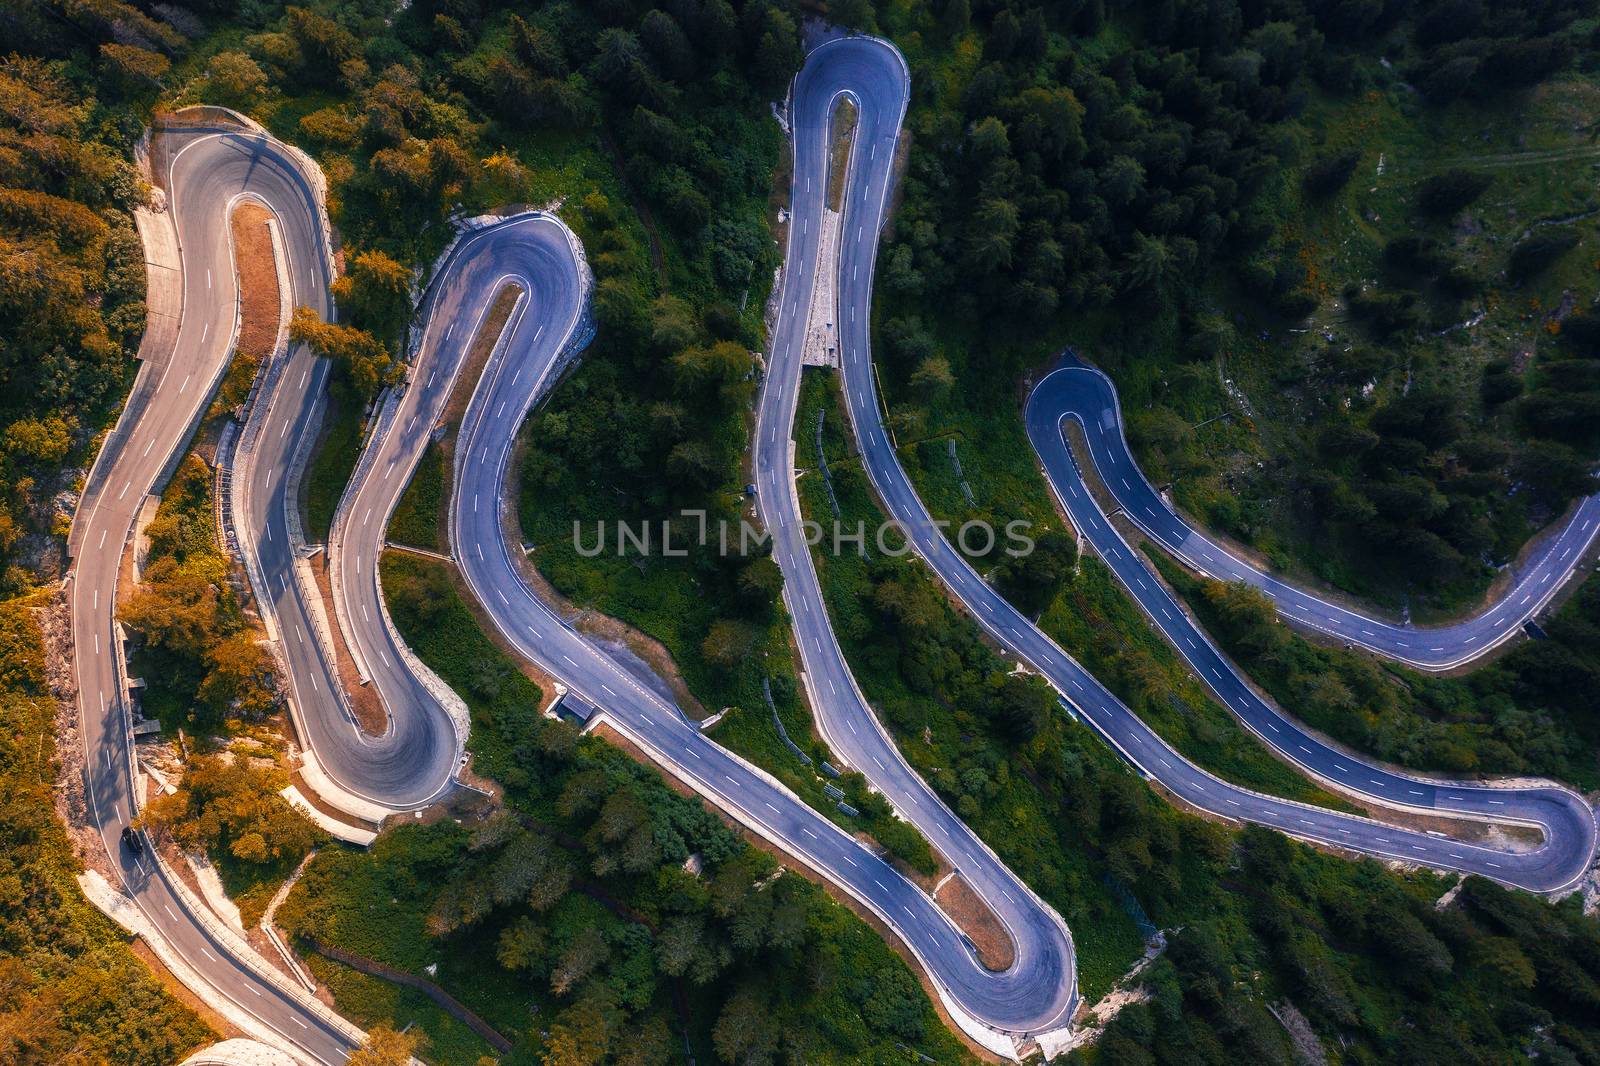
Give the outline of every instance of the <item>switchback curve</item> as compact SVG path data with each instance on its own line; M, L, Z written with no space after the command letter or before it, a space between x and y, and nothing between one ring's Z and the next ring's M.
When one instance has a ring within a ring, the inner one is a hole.
M870 481L889 514L906 533L912 547L997 644L1048 679L1071 710L1147 776L1190 805L1234 821L1261 823L1313 842L1440 869L1475 873L1531 891L1554 892L1573 885L1594 861L1597 833L1593 812L1581 796L1557 785L1505 789L1425 780L1391 772L1329 746L1266 704L1181 612L1161 603L1160 585L1137 571L1142 565L1084 494L1065 493L1062 503L1130 588L1149 586L1138 595L1157 624L1178 634L1177 645L1201 678L1222 695L1230 710L1291 762L1336 786L1390 807L1537 827L1543 835L1538 847L1521 850L1483 846L1255 793L1214 777L1179 755L1100 683L985 582L947 540L912 486L882 425L870 354L870 302L877 225L868 233L851 212L881 210L883 190L860 186L854 163L838 262L839 347L845 400ZM759 465L764 510L771 508L774 494L786 490L768 463ZM862 37L823 47L892 52L892 46ZM788 582L815 585L814 572L802 563ZM1058 419L1041 406L1036 415L1059 440ZM825 125L831 97L820 101L811 122ZM790 271L806 270L807 259L791 246ZM814 624L835 644L825 615ZM1039 445L1041 428L1030 415L1030 433ZM781 358L784 339L781 325L775 349ZM787 478L793 475L787 457L780 471ZM786 303L781 314L795 315L797 308ZM797 198L796 221L807 212ZM818 189L809 210L820 211ZM874 109L863 107L864 124ZM803 609L796 625L807 625Z
M1058 367L1036 384L1028 399L1030 437L1047 476L1059 494L1078 477L1060 434L1031 434L1036 421L1072 419L1082 427L1088 451L1099 478L1132 523L1175 558L1217 580L1248 582L1268 595L1286 621L1321 631L1335 638L1421 670L1443 672L1470 664L1511 638L1543 609L1581 565L1600 534L1600 494L1587 497L1520 562L1512 585L1474 616L1446 625L1424 627L1381 620L1327 600L1259 568L1181 518L1147 479L1129 449L1115 385L1103 372L1082 362L1069 350Z

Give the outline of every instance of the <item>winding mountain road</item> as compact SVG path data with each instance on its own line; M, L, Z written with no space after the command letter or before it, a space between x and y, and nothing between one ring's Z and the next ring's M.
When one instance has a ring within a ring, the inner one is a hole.
M811 52L792 86L791 124L794 166L786 264L765 382L758 402L754 462L758 508L773 541L773 556L784 576L784 591L815 722L832 750L871 782L987 902L1011 934L1017 956L1010 970L985 981L989 1018L1006 1018L1005 1028L1032 1033L1064 1027L1077 1000L1075 960L1070 933L1061 917L1017 878L911 769L858 690L831 627L804 532L794 487L792 432L805 349L807 316L816 287L829 171L829 127L835 103L846 96L858 105L858 118L845 188L843 230L852 258L840 266L845 280L854 277L861 300L850 305L853 322L865 330L873 253L884 218L896 144L908 100L909 74L897 50L871 38L845 38L826 43Z
M1509 639L1540 612L1584 562L1600 534L1600 494L1584 498L1560 528L1548 534L1517 568L1513 583L1498 599L1473 617L1448 625L1424 627L1379 620L1316 596L1261 569L1187 523L1150 484L1130 452L1115 386L1103 372L1087 365L1068 352L1060 365L1036 385L1028 399L1027 422L1031 440L1058 497L1081 487L1079 473L1058 426L1069 418L1082 427L1089 455L1102 484L1133 524L1177 559L1216 580L1248 582L1270 596L1285 619L1419 669L1442 672L1469 664Z
M1165 629L1243 720L1314 775L1366 775L1366 784L1327 777L1387 803L1541 827L1544 843L1521 852L1486 848L1257 795L1215 779L1182 759L986 584L946 542L905 477L879 421L868 339L873 264L910 82L900 53L879 40L849 37L814 49L793 85L794 182L788 260L757 419L756 480L818 725L835 752L865 774L987 901L1014 939L1016 962L1002 974L984 969L964 936L920 888L763 773L708 740L695 725L557 615L529 586L507 537L506 477L516 430L584 336L589 280L576 239L556 218L539 212L515 216L465 234L444 261L422 307L421 338L406 386L391 397L342 502L330 543L339 626L360 675L375 687L388 719L381 737L361 732L343 695L316 593L298 556L291 475L314 435L330 367L297 344L270 368L234 472L240 549L287 672L297 729L325 778L362 802L387 811L420 808L450 789L465 739L436 683L412 659L384 613L376 564L386 526L497 295L509 284L521 294L476 386L458 435L449 550L503 638L597 708L627 738L760 835L792 852L892 927L927 970L945 1007L968 1034L1005 1054L1043 1031L1064 1029L1078 1000L1072 940L1063 920L1014 876L907 766L854 684L828 621L794 497L791 434L804 345L805 315L816 287L832 108L846 94L861 108L846 188L837 282L844 389L872 483L917 550L999 644L1047 676L1077 713L1145 773L1190 803L1225 816L1273 825L1306 839L1448 869L1468 870L1543 892L1570 884L1592 861L1597 831L1583 800L1562 788L1497 789L1426 782L1378 770L1321 744L1261 700L1178 610ZM75 522L69 596L89 801L103 844L130 897L200 981L311 1061L342 1063L360 1035L225 934L163 865L128 853L118 839L137 811L126 679L113 613L120 563L139 510L170 473L230 357L240 312L227 219L242 196L264 203L275 219L291 301L331 317L331 258L318 178L303 157L254 128L198 122L169 129L167 191L181 259L182 311L169 345L147 358L123 417L92 474ZM1068 510L1126 582L1143 583L1139 561L1061 470ZM1046 447L1067 409L1040 410ZM1140 600L1155 617L1174 606L1154 594Z
M230 356L238 322L238 298L229 231L232 207L244 198L260 201L274 213L286 249L308 282L295 297L324 307L329 273L317 196L300 160L260 133L234 126L199 123L167 130L169 161L166 188L182 260L182 315L169 349L148 353L121 421L109 439L82 498L72 539L76 547L68 592L89 812L123 890L184 964L208 986L196 991L225 998L286 1044L317 1061L341 1064L359 1040L359 1033L272 970L204 913L164 863L134 855L120 843L121 834L138 812L126 673L113 612L123 551L147 496L160 489L207 404Z
M1003 975L989 972L943 910L895 868L758 770L709 741L691 722L548 608L524 581L505 534L507 464L517 427L581 336L588 281L576 240L556 218L537 213L510 218L465 235L444 262L424 301L420 344L405 387L388 402L342 502L332 542L343 637L382 699L389 726L381 737L361 733L343 697L327 643L317 635L321 607L295 549L293 497L288 476L314 433L329 366L296 344L267 369L234 472L240 548L268 626L286 664L297 729L333 784L387 810L422 806L449 786L460 741L435 689L417 671L384 612L375 561L391 513L437 422L488 309L504 286L517 285L521 296L477 384L457 440L449 546L463 573L505 639L599 709L619 731L756 832L801 858L889 925L925 966L948 1012L974 1038L1008 1054L1024 1035L1066 1025L1074 1000L1070 946L1062 926L1024 908L1018 914L1053 930L1044 951L1030 954L1024 926L1018 964ZM168 131L174 162L167 189L179 239L184 311L170 351L153 356L85 494L71 596L91 801L106 849L135 902L205 985L314 1061L342 1063L360 1034L215 929L215 921L164 867L131 856L118 840L137 810L124 670L112 615L119 561L145 497L159 490L228 363L239 314L227 219L239 195L266 205L279 229L291 302L330 314L328 256L317 183L301 156L255 129L221 125ZM981 866L995 861L968 837L969 856L951 849L983 888Z
M986 582L953 547L916 493L884 430L871 367L870 306L873 267L888 170L883 158L895 144L905 89L889 90L890 73L878 73L854 91L863 112L854 143L838 262L837 290L842 387L865 469L888 514L904 529L911 546L996 643L1049 680L1073 712L1142 772L1188 804L1231 820L1269 825L1308 841L1440 869L1475 873L1528 890L1551 893L1576 883L1593 861L1598 837L1593 811L1581 796L1557 785L1507 789L1424 779L1390 772L1320 740L1262 700L1169 597L1110 526L1086 492L1068 487L1061 502L1197 673L1259 738L1307 773L1374 803L1412 811L1537 827L1543 836L1536 848L1516 849L1472 843L1259 794L1218 779L1186 760ZM809 58L796 89L796 187L789 266L767 391L798 388L799 355L785 362L807 304L803 289L790 294L804 272L816 269L816 252L805 236L821 216L825 189L803 162L809 138L820 153L836 94L829 88L803 94L812 67L844 67L857 77L852 68L892 70L899 56L889 44L866 37L825 44ZM779 448L766 428L758 442L758 474L763 512L775 527L802 652L841 660L806 551L796 543L798 515L791 513L792 456ZM823 709L818 715L828 740L855 762L848 738L840 737ZM1030 432L1036 411L1059 441L1058 413L1042 406L1030 409ZM763 425L779 425L767 412L768 396L763 398Z
M561 680L571 694L602 710L607 723L759 835L798 856L892 927L926 968L950 1013L976 1039L1009 1052L1010 1036L1064 1026L1072 1005L1071 958L1063 935L1054 953L1025 956L1004 975L985 970L960 932L928 896L883 859L761 772L712 742L679 709L642 684L623 666L557 615L527 584L505 525L516 504L504 494L515 432L543 390L580 322L586 283L565 229L547 221L542 231L480 245L449 274L449 286L429 298L419 375L427 372L428 355L471 344L471 333L459 330L453 342L442 339L452 322L478 322L502 285L513 282L524 292L474 390L458 434L449 526L451 555L500 634L518 652ZM986 855L969 837L968 850ZM860 728L875 728L865 715Z
M244 431L232 474L235 529L258 604L285 668L290 708L309 771L316 773L322 799L357 816L379 821L388 811L417 809L447 792L462 745L448 713L414 673L404 669L397 638L382 623L375 603L357 600L359 614L375 624L341 628L347 640L363 642L381 668L371 675L388 724L381 736L361 729L347 699L330 644L331 627L304 552L295 479L291 474L306 460L320 428L332 366L303 345L293 344L280 365L272 367ZM397 471L394 453L399 433L381 439L368 448L380 457L375 477L353 480L349 494L360 500L370 520L345 537L353 563L344 573L372 575L389 513L421 453L420 445L405 453L405 468ZM305 248L323 245L326 236L316 231L301 241L284 241L288 260L280 274L289 280L292 307L309 306L332 321L331 270ZM406 413L441 408L449 395L447 382L400 392L399 408ZM288 232L318 222L321 216L290 208L280 200L272 204L278 225ZM374 504L381 507L376 524L370 521ZM193 257L185 248L186 273Z

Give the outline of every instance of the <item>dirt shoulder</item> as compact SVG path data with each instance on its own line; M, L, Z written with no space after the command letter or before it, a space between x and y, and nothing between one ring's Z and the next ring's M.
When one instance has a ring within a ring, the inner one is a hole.
M361 729L370 735L381 736L388 731L388 717L377 692L371 684L363 685L346 642L342 628L336 623L333 605L330 568L327 553L323 552L308 562L313 575L326 617L330 620L329 630L334 648L334 657L340 683L344 689L352 711Z
M280 325L281 300L272 238L269 225L270 213L258 203L245 201L233 211L231 225L240 302L240 325L237 346L237 354L257 358L268 356L275 346Z
M1015 946L1007 930L992 911L958 873L952 873L933 894L934 900L975 945L981 963L990 970L1000 972L1008 970L1015 960Z

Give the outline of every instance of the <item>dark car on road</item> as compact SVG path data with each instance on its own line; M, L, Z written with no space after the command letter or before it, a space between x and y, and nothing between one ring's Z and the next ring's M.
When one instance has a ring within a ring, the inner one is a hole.
M121 835L121 843L135 858L142 856L145 850L145 844L141 834L136 831L131 824L123 828Z

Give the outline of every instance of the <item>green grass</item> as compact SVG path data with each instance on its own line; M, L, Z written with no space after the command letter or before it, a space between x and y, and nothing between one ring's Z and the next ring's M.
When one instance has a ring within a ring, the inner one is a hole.
M438 1066L476 1066L494 1051L483 1039L420 992L365 974L315 953L306 955L306 965L316 980L327 986L342 1013L364 1029L383 1024L395 1029L413 1028L423 1035L416 1052L425 1061Z
M1325 790L1270 753L1263 743L1212 697L1117 582L1111 571L1093 557L1083 559L1080 573L1045 611L1039 626L1080 661L1086 669L1131 706L1154 731L1192 762L1226 780L1257 791L1336 810L1357 811L1352 803Z
M261 356L247 354L235 350L214 397L205 415L205 420L209 421L224 416L231 417L233 409L244 403L262 362Z
M712 713L727 709L727 715L715 728L713 739L773 774L816 810L851 832L864 828L884 837L903 831L882 818L864 821L839 811L836 802L823 792L826 779L816 767L831 754L814 733L811 718L800 697L786 627L775 624L762 631L751 652L731 667L720 666L706 659L700 645L713 624L724 616L723 606L702 592L692 566L656 555L648 558L580 557L568 539L543 544L533 557L553 586L578 604L614 617L660 641L678 667L692 694ZM814 758L809 768L784 746L771 718L762 690L762 678L771 680L773 701L792 740ZM538 494L524 493L524 507L541 506ZM921 854L912 843L907 856Z
M446 477L442 448L436 443L429 442L405 491L398 502L387 531L387 539L391 542L443 553L447 551L444 533L446 494Z
M966 341L955 335L941 335L940 346L950 359L958 384L948 395L924 407L929 416L921 434L897 433L899 460L932 514L952 521L954 529L970 519L986 519L999 525L1017 518L1032 523L1034 535L1062 526L1054 513L1051 496L1037 469L1036 458L1024 432L1019 391L995 375L983 375L975 363L960 353ZM899 368L879 364L892 416L907 405L911 390ZM956 458L975 502L968 504L950 456L950 442L955 441ZM984 573L1004 556L971 560ZM843 426L847 417L834 409L827 416ZM1044 362L1049 354L1039 351L1035 360ZM974 377L983 381L970 387L965 383Z
M830 210L841 211L842 207L847 169L851 155L851 146L857 122L857 110L854 102L848 98L842 98L835 106L830 129L830 159L827 203Z
M711 714L729 705L766 714L760 686L762 676L786 669L787 650L780 631L768 630L741 662L728 669L707 661L700 648L713 623L723 616L723 605L707 594L690 563L659 556L619 558L609 553L595 558L581 558L573 546L570 524L564 530L538 518L550 502L537 493L523 492L524 527L539 545L530 557L560 593L579 606L614 617L658 640L672 657L690 690ZM532 533L534 529L547 534L549 540ZM593 525L583 536L592 538Z
M324 416L323 436L309 460L304 478L306 537L312 541L326 541L336 509L360 455L362 419L362 404L345 389L335 387L330 392Z
M382 555L379 566L383 590L400 633L416 654L467 701L473 710L475 724L513 730L542 706L544 695L537 684L524 675L486 635L454 585L449 564L389 550ZM498 776L499 767L479 768L487 776Z
M502 922L492 921L443 937L431 936L427 925L430 901L448 867L461 859L467 834L456 827L405 826L383 835L369 852L325 850L314 860L281 912L281 926L293 935L306 935L435 982L502 1034L514 1040L528 1035L539 1011L551 1009L555 1001L544 987L484 961L492 959ZM331 985L342 1010L349 1010L363 1025L377 1020L399 1028L412 1021L428 1034L427 1059L439 1063L472 1062L489 1050L480 1037L419 992L356 971L311 952L312 968ZM597 908L590 920L616 923L609 913Z
M209 856L215 867L226 895L239 909L242 922L247 929L256 927L272 899L287 877L291 875L302 857L298 856L275 863L249 863L235 859L223 849L218 849Z
M547 993L491 964L498 927L492 924L442 939L431 938L426 927L427 902L460 842L435 839L424 827L403 826L380 837L369 854L327 850L315 860L283 909L279 922L289 932L311 932L341 947L417 974L436 964L434 980L500 1031L515 1039L534 1020L533 1007L551 1004ZM400 632L415 653L467 701L473 717L474 771L507 783L521 780L508 740L525 732L543 702L543 693L485 635L452 582L449 564L392 551L381 556L380 571L386 596ZM491 1049L472 1032L420 994L362 974L315 955L312 968L329 983L341 1008L360 1021L419 1026L427 1036L426 1058L437 1063L474 1063Z

